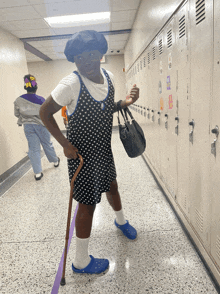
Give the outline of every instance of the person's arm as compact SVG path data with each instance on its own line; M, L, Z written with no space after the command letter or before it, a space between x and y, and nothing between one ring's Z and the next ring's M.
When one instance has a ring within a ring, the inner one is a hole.
M78 150L74 147L62 133L59 128L53 116L58 111L63 107L59 105L53 100L51 94L45 101L42 105L39 112L41 119L45 126L48 130L64 149L64 153L67 158L75 159L78 157L77 154Z
M139 88L136 87L136 83L131 90L130 93L130 95L126 97L126 100L121 101L119 106L118 102L115 102L114 104L114 108L113 112L115 112L121 109L119 108L123 108L122 109L127 107L132 104L136 102L139 97Z
M17 106L16 102L14 102L14 115L19 118L20 114L18 104Z

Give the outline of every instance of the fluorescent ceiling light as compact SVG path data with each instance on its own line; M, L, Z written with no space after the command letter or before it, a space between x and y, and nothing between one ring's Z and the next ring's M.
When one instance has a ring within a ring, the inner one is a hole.
M90 25L106 23L110 22L110 12L100 12L102 13L97 13L81 14L62 16L56 17L52 17L44 18L47 23L53 28L72 27L79 26Z

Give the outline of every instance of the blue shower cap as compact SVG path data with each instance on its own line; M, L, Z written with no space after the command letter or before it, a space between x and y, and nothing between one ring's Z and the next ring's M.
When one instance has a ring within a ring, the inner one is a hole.
M74 56L75 56L84 52L88 52L90 51L97 50L103 55L107 52L108 48L108 45L106 40L103 34L93 30L85 30L76 33L67 41L64 53L68 61L75 63L74 62Z

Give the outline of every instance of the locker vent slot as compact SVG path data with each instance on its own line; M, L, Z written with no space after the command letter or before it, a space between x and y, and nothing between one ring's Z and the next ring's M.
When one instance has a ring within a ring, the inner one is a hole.
M167 36L167 46L169 49L172 45L172 29L168 31Z
M150 64L150 53L148 53L148 64Z
M218 236L217 235L216 246L216 253L219 259L220 259L220 237Z
M137 64L137 72L139 72L139 61Z
M199 0L197 1L196 2L196 25L197 25L202 22L205 18L205 0Z
M144 67L146 67L146 57L143 58Z
M140 70L142 70L142 60L140 60Z
M163 52L163 49L162 38L159 42L159 54L160 56Z
M185 210L187 209L187 205L186 196L184 197L184 201L183 205Z
M201 213L196 209L195 211L196 213L196 222L197 226L201 233L203 232L203 217Z
M156 49L157 48L153 47L153 60L157 59L156 58Z
M185 24L185 14L179 21L179 38L183 38L181 37L185 36L186 29Z

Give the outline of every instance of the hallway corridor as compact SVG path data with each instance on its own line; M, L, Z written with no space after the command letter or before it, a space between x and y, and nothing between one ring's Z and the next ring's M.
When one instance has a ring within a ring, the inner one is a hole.
M74 231L67 259L66 272L66 286L54 287L53 293L106 294L140 294L144 293L153 294L176 294L201 293L212 294L217 293L215 287L198 255L183 230L179 222L166 199L161 191L142 157L131 159L127 156L119 139L118 130L113 130L112 145L116 167L117 177L125 217L136 229L139 237L134 241L128 240L114 225L115 213L108 204L105 194L103 194L101 203L97 205L93 221L93 226L89 246L89 253L98 258L109 258L110 266L106 273L97 276L93 275L77 275L72 272L71 266L75 250L75 231ZM47 160L45 155L42 159L44 177L39 181L35 181L31 168L11 188L0 197L0 220L0 294L36 294L51 293L63 251L65 241L66 221L68 208L69 190L67 163L60 145L53 139L55 149L61 160L59 168L55 168ZM77 202L73 200L72 219L76 210Z

